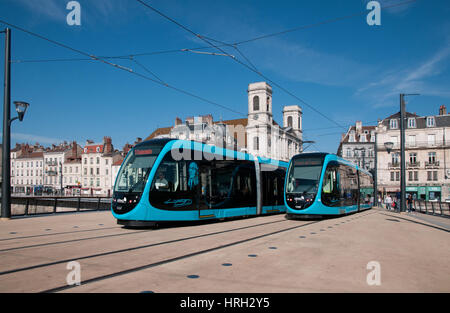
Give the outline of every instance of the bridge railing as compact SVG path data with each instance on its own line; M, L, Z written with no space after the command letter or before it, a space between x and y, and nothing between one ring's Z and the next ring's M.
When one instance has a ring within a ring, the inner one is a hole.
M65 213L87 211L109 210L111 207L111 197L75 197L53 196L25 197L13 197L11 199L11 216L24 216L54 213Z
M438 215L448 217L450 217L450 202L432 201L418 200L414 200L413 203L413 209L417 212L428 214Z

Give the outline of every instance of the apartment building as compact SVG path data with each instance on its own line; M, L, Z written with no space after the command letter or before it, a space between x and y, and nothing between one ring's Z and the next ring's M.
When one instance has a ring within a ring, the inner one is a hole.
M376 135L375 137L376 126L363 126L361 121L357 121L355 125L349 127L347 133L343 134L338 148L337 155L354 163L360 167L370 171L375 170L375 143Z
M420 116L414 113L406 112L405 147L406 169L406 194L412 194L414 198L429 200L444 200L450 198L450 170L449 166L450 154L449 150L450 144L450 117L447 113L446 107L442 105L439 109L439 115ZM376 128L378 144L377 149L378 183L379 191L385 194L390 193L395 194L400 188L400 114L396 113L380 121ZM388 152L384 144L388 142L393 143L392 151Z

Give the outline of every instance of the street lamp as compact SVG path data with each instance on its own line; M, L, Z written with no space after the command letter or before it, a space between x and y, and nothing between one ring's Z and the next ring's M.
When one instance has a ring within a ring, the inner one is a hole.
M10 153L10 128L12 121L18 119L22 121L29 104L25 102L19 101L15 102L16 109L18 116L12 119L10 118L11 104L11 98L10 100L11 90L10 86L11 78L11 30L7 28L0 33L5 33L5 60L4 83L4 98L3 115L2 158L2 196L1 219L10 219L11 215L11 200Z
M393 142L385 142L384 145L388 153L389 155L392 150L394 145L394 143Z
M10 131L11 123L17 119L22 122L27 109L29 107L29 103L21 101L14 101L16 108L17 116L11 119L10 116L10 103L9 98L4 104L4 111L3 140L2 149L3 147L2 164L3 169L2 176L2 200L1 219L10 219L11 215L11 200L10 161Z
M29 103L21 101L14 101L15 107L16 107L16 111L18 114L18 116L12 119L11 118L11 122L15 120L15 119L19 119L19 121L22 121L28 107L29 107Z

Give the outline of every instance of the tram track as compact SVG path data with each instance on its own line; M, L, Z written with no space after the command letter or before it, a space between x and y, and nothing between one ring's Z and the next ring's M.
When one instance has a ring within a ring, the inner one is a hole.
M8 269L0 272L0 286L8 287L8 292L56 292L68 290L77 286L69 286L65 284L65 278L68 273L66 267L69 262L76 261L81 264L83 273L82 286L99 281L163 265L234 246L319 223L329 223L331 219L325 219L317 221L295 221L287 220L283 217L275 219L264 222L210 232L190 235L163 241L154 242L97 253L89 253L80 257L75 255L71 256L65 251L86 251L85 245L64 246L62 250L56 246L50 246L50 250L36 250L28 249L16 250L4 255L13 259L18 257L16 264L20 264L20 259L27 256L33 256L31 262L38 262L43 259L49 261L37 264L32 264L18 268ZM91 248L105 246L113 242L98 242L92 241ZM172 232L170 228L163 228L155 231L168 230L168 234L160 233L160 237L168 235ZM195 232L208 230L199 227ZM133 240L137 241L145 239L141 236ZM176 234L182 228L173 228ZM132 242L127 240L119 242L122 244ZM58 259L58 254L67 257ZM227 225L221 222L216 225ZM252 219L243 219L244 222ZM74 244L80 241L75 239ZM359 217L367 215L363 213Z
M175 257L166 259L135 267L91 278L83 281L82 283L84 286L88 284L119 276L128 274L151 268L186 259L200 255L223 249L252 241L277 234L289 231L314 224L316 224L325 221L321 220L319 221L315 221L304 224L294 226L275 231L244 239L236 241L210 248L201 250ZM76 285L62 285L57 287L41 291L41 293L52 293L59 292L71 289L77 287Z
M219 231L198 235L191 236L160 242L126 248L78 257L74 257L51 262L28 266L0 272L0 276L1 276L13 273L41 268L59 264L63 264L75 260L83 260L127 252L158 246L160 246L180 242L195 239L218 235L241 230L262 226L283 222L289 222L283 218L282 219L274 221L255 224ZM78 239L58 242L52 244L73 243L89 239L99 239L113 237L112 235L108 235L104 236L100 236L82 239ZM36 245L24 247L22 249L48 246L48 244L39 244ZM131 235L146 232L150 232L153 230L147 230L140 232L126 233L121 235ZM13 250L19 250L22 248L11 248L9 249L0 250L0 252L7 252Z

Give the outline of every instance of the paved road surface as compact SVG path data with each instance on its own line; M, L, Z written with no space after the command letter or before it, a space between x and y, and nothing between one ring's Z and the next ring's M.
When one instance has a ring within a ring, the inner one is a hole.
M156 229L126 229L118 225L110 212L91 212L16 219L0 222L0 292L138 292L150 291L159 293L252 292L282 293L317 292L450 292L450 239L448 219L400 214L374 209L344 217L316 221L285 220L284 215L276 215L209 223L178 225ZM80 265L81 286L67 286L67 277L76 277L67 266L70 261L77 261ZM367 277L372 284L379 281L380 285L369 285ZM368 264L380 266L367 268Z

